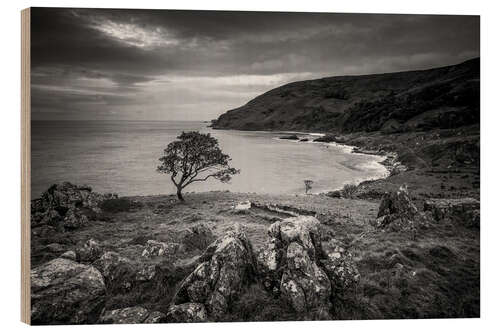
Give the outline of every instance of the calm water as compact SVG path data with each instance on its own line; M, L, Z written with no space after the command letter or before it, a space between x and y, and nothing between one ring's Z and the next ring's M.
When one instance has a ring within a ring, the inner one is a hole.
M313 193L339 188L344 184L383 176L386 171L377 161L381 161L380 157L349 153L345 147L315 143L294 142L276 139L281 133L235 131L229 130L214 130L207 128L205 123L193 122L65 121L32 121L32 196L37 197L51 184L64 181L90 185L98 192L114 192L120 195L142 195L175 193L168 176L156 173L156 166L164 148L184 130L198 130L202 132L209 132L218 139L222 150L231 156L233 166L241 169L241 173L233 178L230 184L223 184L214 180L190 185L184 191L230 190L234 192L281 193L304 193L303 179L314 180Z

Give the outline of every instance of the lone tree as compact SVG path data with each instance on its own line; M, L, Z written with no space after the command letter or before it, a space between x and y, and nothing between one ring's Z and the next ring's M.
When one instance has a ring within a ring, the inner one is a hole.
M312 188L313 181L311 180L304 180L305 188L305 193L307 194L309 190L313 189Z
M162 163L157 167L157 172L171 174L171 179L177 189L177 195L180 201L184 201L182 194L182 190L187 186L195 182L207 181L210 177L225 183L229 182L232 176L238 174L240 170L230 167L228 163L232 160L228 155L223 153L218 145L218 141L209 134L202 134L196 131L190 132L184 132L176 138L179 140L171 142L164 151L163 156L158 160Z

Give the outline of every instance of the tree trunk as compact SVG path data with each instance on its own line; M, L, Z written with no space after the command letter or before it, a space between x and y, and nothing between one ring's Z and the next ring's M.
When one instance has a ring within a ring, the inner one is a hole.
M177 190L177 196L180 201L184 202L184 199L181 192L182 190L183 189L179 188Z

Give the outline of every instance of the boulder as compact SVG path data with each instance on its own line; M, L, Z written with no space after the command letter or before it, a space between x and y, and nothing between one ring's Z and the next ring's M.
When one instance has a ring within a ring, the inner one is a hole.
M288 218L271 225L268 230L269 240L259 252L257 256L258 275L266 290L282 297L292 306L301 318L308 319L330 319L331 298L352 289L359 280L359 273L349 253L327 234L320 229L320 222L313 216L298 216ZM323 238L329 241L322 242Z
M347 251L344 245L334 239L331 239L326 242L322 242L322 253L320 261L323 268L329 277L331 282L332 292L336 295L342 294L353 289L358 284L360 279L360 275L358 270L349 251Z
M48 244L45 248L50 252L55 253L60 253L64 251L64 246L58 243L50 243L52 244Z
M237 211L245 211L250 209L252 205L252 203L251 202L247 200L239 203L234 206L234 210Z
M178 243L166 243L153 240L148 240L142 253L142 256L148 258L156 256L166 256L175 254L179 250L180 244Z
M103 250L99 243L93 239L90 239L84 243L79 245L75 250L76 256L77 261L83 263L91 263L100 258L103 253Z
M393 231L409 231L414 232L419 227L424 227L428 225L429 221L428 217L424 214L420 213L415 205L409 196L406 186L401 186L397 192L386 192L383 196L380 205L375 225L377 228L386 229Z
M128 324L151 323L158 323L162 321L166 316L162 313L157 311L151 312L145 308L138 306L125 308L113 310L104 312L99 319L99 323L104 324Z
M172 305L170 306L166 315L166 322L182 323L205 322L208 320L207 312L204 305L199 303L186 303L178 305Z
M128 266L132 267L131 261L126 258L122 257L117 253L112 251L108 251L103 254L100 258L93 262L93 266L97 268L101 273L106 280L114 280L121 275L120 272L120 268L124 266Z
M74 208L70 208L66 213L63 220L62 224L64 228L68 230L77 229L88 224L89 220L87 216L83 214L78 210Z
M289 301L298 314L307 314L315 311L328 312L330 304L329 301L331 290L330 282L325 272L318 266L305 247L296 242L291 242L287 249L285 269L282 276L280 290L283 297Z
M429 199L424 202L424 211L430 211L435 220L440 221L444 219L449 219L454 222L462 224L468 227L480 227L480 202L473 198L459 198L457 199Z
M200 258L200 263L193 272L182 281L172 301L172 305L191 304L190 306L174 307L176 316L181 318L188 317L203 318L207 316L216 320L222 317L234 301L238 298L243 287L249 284L254 276L255 262L251 245L244 232L237 228L228 232L209 246ZM180 316L178 312L196 309L202 312L206 312L206 316L202 313L195 315L187 314ZM202 307L197 305L193 308L192 304L202 304Z
M99 207L100 203L105 200L118 197L113 194L100 194L95 192L88 186L80 186L72 184L68 182L52 185L47 191L43 192L39 199L32 200L31 205L31 223L33 227L45 224L51 225L56 227L60 230L64 228L71 229L78 228L88 223L88 212L95 214L101 211Z
M105 284L101 273L94 267L82 264L63 258L57 258L31 270L31 318L33 324L87 324L96 322L105 302Z
M70 259L71 260L76 261L76 253L74 251L70 250L71 251L67 251L62 254L61 254L60 258Z

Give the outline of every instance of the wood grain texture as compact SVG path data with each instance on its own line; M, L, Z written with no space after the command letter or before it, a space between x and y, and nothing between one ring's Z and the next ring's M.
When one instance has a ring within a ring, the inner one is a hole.
M30 296L30 193L30 167L31 149L30 145L31 121L30 106L31 108L30 83L30 8L21 11L21 100L21 177L21 321L29 325L31 321Z

